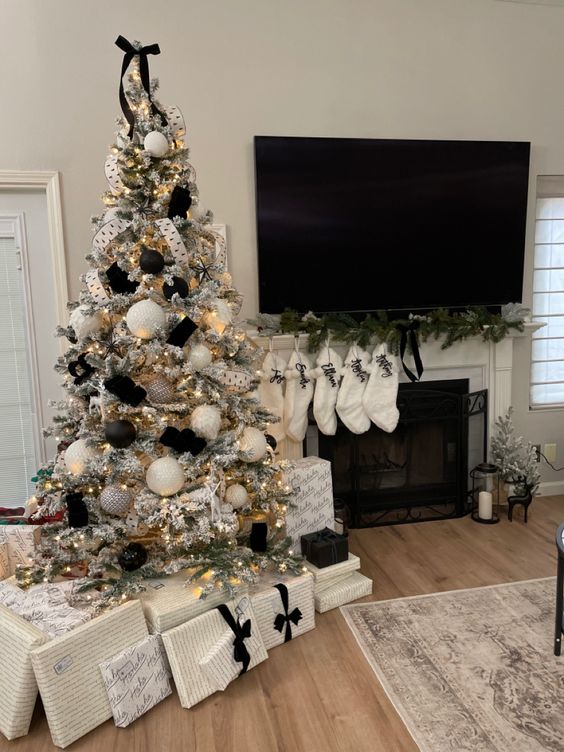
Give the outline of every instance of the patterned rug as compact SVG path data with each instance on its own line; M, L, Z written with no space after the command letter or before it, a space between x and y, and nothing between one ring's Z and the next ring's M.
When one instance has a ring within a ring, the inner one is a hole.
M556 658L553 653L555 577L490 587L453 591L439 594L346 606L341 609L363 652L422 752L564 752L564 656Z

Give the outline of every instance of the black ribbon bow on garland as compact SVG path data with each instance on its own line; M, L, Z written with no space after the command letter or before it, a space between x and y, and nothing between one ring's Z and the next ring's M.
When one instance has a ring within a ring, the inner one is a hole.
M287 586L281 583L274 586L279 591L284 611L284 613L277 614L274 621L274 628L281 633L285 625L286 626L284 643L292 640L292 631L291 626L292 622L296 627L303 616L301 610L296 607L289 614L289 595Z
M195 332L198 327L187 315L183 320L172 329L166 341L168 344L180 347L184 346L191 335Z
M190 193L188 189L179 186L175 186L172 192L167 215L170 220L177 216L178 216L186 220L188 211L191 205L192 201Z
M96 369L86 361L86 356L84 353L79 356L77 360L69 362L68 366L68 370L74 378L74 384L78 386L82 384Z
M398 323L396 328L401 333L400 346L400 357L404 371L408 377L412 382L419 381L424 371L422 360L420 354L417 336L417 331L420 326L420 322L416 319L411 321L408 325ZM415 365L417 376L412 372L406 364L404 358L407 346L408 337Z
M165 446L169 447L180 453L190 452L193 456L197 456L208 444L204 439L197 436L191 429L187 428L180 430L174 427L167 427L158 441Z
M229 609L225 604L220 604L217 608L232 631L235 636L233 643L234 649L234 660L243 664L239 676L246 672L250 664L251 657L243 641L251 637L251 620L247 619L242 625L236 620Z
M107 390L119 398L123 402L132 406L138 406L142 400L146 397L146 390L140 386L136 385L130 377L126 376L117 375L105 381L104 385Z
M120 35L117 39L115 43L124 53L120 78L119 98L121 107L124 115L130 127L128 133L129 139L133 136L135 121L135 117L133 112L125 95L123 83L123 78L131 62L137 54L139 57L139 67L141 82L150 102L152 114L160 116L163 125L167 125L168 121L163 112L159 110L152 100L150 88L150 81L148 59L148 55L156 55L160 54L160 49L158 44L153 44L137 49L126 39Z
M139 282L129 279L128 274L118 266L117 262L114 262L106 271L108 283L113 292L120 294L130 294L134 293L139 285Z

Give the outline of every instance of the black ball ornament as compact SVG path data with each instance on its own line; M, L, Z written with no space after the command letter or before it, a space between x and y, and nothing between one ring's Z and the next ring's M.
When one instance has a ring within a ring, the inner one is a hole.
M115 448L126 448L132 444L136 437L136 430L134 426L130 421L124 420L118 420L105 424L105 436L107 441Z
M277 442L273 435L267 434L265 434L265 438L268 445L275 451L277 446Z
M186 298L189 291L189 287L187 282L183 279L174 275L172 285L165 283L163 285L163 293L166 299L171 300L172 296L176 293L182 298Z
M140 255L139 264L142 271L149 274L159 274L163 269L165 264L164 259L161 253L153 249L143 247Z
M146 563L148 556L148 554L146 549L141 543L133 542L127 545L118 556L118 562L122 569L129 572L138 569Z

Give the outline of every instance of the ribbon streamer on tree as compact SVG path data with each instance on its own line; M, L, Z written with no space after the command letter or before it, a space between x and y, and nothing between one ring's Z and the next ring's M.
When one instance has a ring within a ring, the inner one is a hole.
M224 604L220 604L217 608L232 631L235 637L233 642L234 650L234 661L244 664L239 674L240 675L244 674L247 670L250 664L251 657L243 641L251 637L251 621L249 618L241 625L237 619L237 622L228 607Z
M167 119L164 113L160 111L152 100L150 88L150 81L148 59L148 55L156 55L160 54L160 49L158 44L153 44L136 49L127 39L120 35L114 43L125 53L123 61L120 78L119 98L121 107L125 117L130 126L128 134L129 138L132 138L135 124L135 117L126 97L123 84L123 78L133 58L137 55L139 56L139 68L142 85L146 92L151 106L152 115L159 115L164 126L167 125Z
M424 371L422 360L420 354L417 336L417 331L420 326L420 321L416 319L411 321L408 325L402 324L397 324L397 330L401 333L400 346L400 357L404 371L410 380L413 382L419 381ZM407 346L408 337L415 365L417 377L406 364L404 358Z
M292 622L296 626L303 617L301 610L296 607L289 614L289 595L287 586L281 583L274 586L279 591L284 613L278 613L274 621L274 628L281 633L285 624L285 638L284 642L289 642L292 638L292 631L291 626Z

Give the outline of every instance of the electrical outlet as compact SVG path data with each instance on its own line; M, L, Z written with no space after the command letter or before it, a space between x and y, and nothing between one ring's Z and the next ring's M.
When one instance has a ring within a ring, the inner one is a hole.
M533 444L536 454L536 461L539 462L541 461L541 454L540 456L541 449L541 445L539 444Z
M556 453L557 447L556 443L546 443L544 446L544 453L546 460L550 463L554 463L556 460Z

